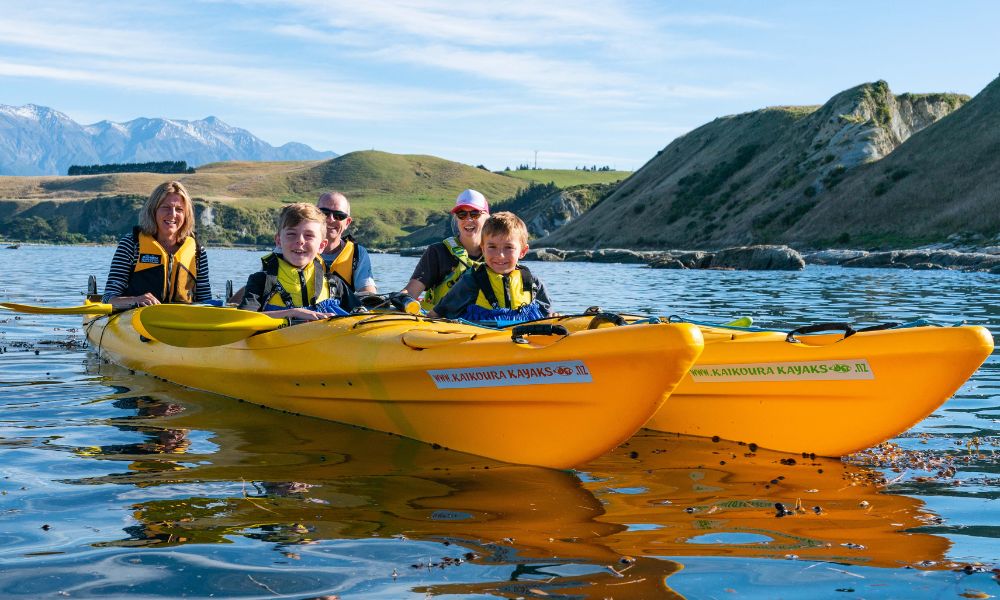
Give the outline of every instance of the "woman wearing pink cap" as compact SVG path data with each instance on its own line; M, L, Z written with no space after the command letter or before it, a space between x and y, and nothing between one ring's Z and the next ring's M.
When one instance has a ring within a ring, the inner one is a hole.
M481 232L483 224L489 216L489 208L486 198L477 190L467 189L458 195L455 205L452 210L452 230L457 232L457 237L449 237L440 242L428 246L424 252L403 292L414 298L425 293L420 305L426 310L431 310L451 288L466 269L480 264L482 260L481 239Z

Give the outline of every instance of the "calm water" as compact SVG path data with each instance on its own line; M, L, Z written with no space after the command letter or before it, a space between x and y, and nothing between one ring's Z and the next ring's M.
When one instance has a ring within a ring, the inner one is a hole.
M606 598L959 598L999 592L991 570L1000 560L1000 476L997 458L1000 411L1000 362L995 354L963 388L934 415L894 441L904 458L884 467L865 457L849 461L796 459L729 443L644 432L611 454L571 472L506 465L374 432L271 411L135 374L97 360L84 346L77 317L0 315L0 597L9 598L115 597L362 598ZM949 324L964 319L1000 332L1000 277L980 274L810 268L798 273L658 271L623 265L531 263L564 313L590 306L714 320L749 314L760 325L783 328L821 321L848 321L863 325L922 317ZM25 246L16 251L0 249L0 300L77 305L90 272L103 282L113 249ZM220 296L227 276L240 285L256 266L260 252L209 250L214 288ZM417 259L375 255L376 276L383 289L401 287ZM804 507L792 516L776 517L774 503Z

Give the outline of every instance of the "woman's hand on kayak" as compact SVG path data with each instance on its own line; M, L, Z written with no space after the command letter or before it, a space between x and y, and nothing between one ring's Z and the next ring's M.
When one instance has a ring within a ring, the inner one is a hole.
M116 309L121 310L151 305L160 304L159 300L152 293L147 293L140 296L120 296L109 299L109 303Z
M310 321L327 319L331 315L299 307L295 308L273 311L267 311L264 313L271 317L280 318L288 318L303 321Z

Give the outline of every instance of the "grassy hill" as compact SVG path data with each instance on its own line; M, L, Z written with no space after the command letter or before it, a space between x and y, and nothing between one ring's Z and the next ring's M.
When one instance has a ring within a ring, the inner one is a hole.
M822 246L843 232L877 220L880 233L870 239L892 244L889 231L909 218L904 207L908 201L900 196L895 214L875 214L862 202L855 203L849 219L843 211L823 218L828 204L844 199L845 182L908 144L936 121L942 128L969 98L954 94L894 95L884 81L859 85L834 96L822 106L775 107L717 119L675 140L589 211L537 243L564 248L622 247L654 249L673 248L713 248L754 243L791 242L801 247ZM950 232L930 225L924 232L907 239L945 239ZM954 140L937 149L923 148L932 156L943 152L965 154L964 148ZM943 177L930 189L939 190L962 172L939 175ZM978 217L966 213L962 218L969 226ZM898 170L883 178L898 177ZM953 221L948 227L966 226Z
M632 175L632 171L591 171L575 170L541 169L533 170L524 168L524 170L502 171L503 175L534 183L543 184L552 183L560 188L568 188L574 186L588 184L601 184L616 183L625 179Z
M882 245L905 247L940 241L953 234L969 242L988 243L1000 233L1000 79L997 79L957 111L915 134L892 153L881 160L863 166L848 174L838 186L817 197L817 206L783 236L787 241L809 240L820 245Z
M216 242L251 242L273 235L273 216L285 202L313 202L321 192L337 188L351 199L357 237L370 244L390 245L402 236L425 225L429 217L447 212L459 191L470 187L482 191L492 201L501 200L528 186L527 182L435 157L419 155L398 155L375 151L353 152L328 161L274 162L229 162L206 164L193 174L168 175L144 173L130 173L86 176L0 177L0 232L11 238L30 234L31 226L12 222L19 219L41 226L37 219L62 219L55 228L96 240L101 231L87 223L87 213L97 213L109 237L118 237L135 220L134 209L124 207L138 205L158 184L173 177L184 183L196 200L202 238ZM100 205L106 199L107 211ZM116 218L113 211L125 213ZM95 200L99 203L78 204Z

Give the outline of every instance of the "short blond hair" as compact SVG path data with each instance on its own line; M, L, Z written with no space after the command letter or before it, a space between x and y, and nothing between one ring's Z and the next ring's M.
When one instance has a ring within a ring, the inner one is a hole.
M178 181L169 181L159 185L151 194L142 207L139 216L139 225L141 230L148 235L155 237L158 229L156 217L156 212L166 197L171 194L177 194L184 201L184 221L177 235L177 241L182 241L193 233L195 225L195 219L192 200L184 186Z
M327 227L326 216L315 206L308 203L293 203L284 207L281 211L278 217L278 233L287 228L295 227L301 223L308 221L318 223L321 227L321 234L325 239Z
M511 212L503 211L491 215L484 223L482 229L482 236L484 241L487 236L501 236L515 238L519 240L523 246L527 246L529 236L527 228L524 221Z

